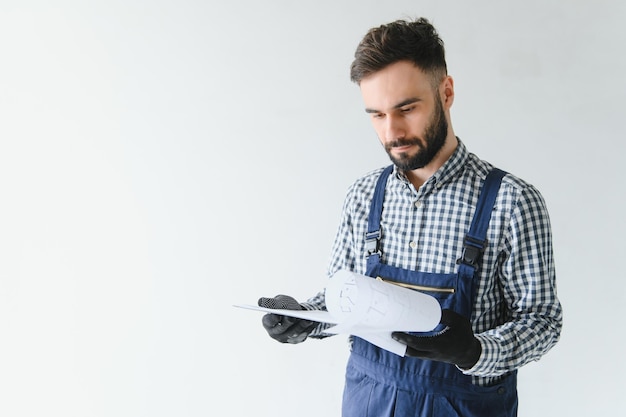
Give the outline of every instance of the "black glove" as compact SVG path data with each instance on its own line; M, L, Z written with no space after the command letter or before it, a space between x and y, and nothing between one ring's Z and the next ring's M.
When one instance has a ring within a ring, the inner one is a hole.
M446 326L442 331L432 336L416 336L401 332L392 332L392 339L407 345L406 355L426 359L454 364L464 369L468 369L475 365L482 352L481 344L474 335L468 319L451 310L443 309L440 323Z
M282 343L289 343L294 344L303 342L319 323L313 321L269 313L263 316L262 323L269 335L274 339ZM305 310L294 298L284 295L278 295L273 298L267 298L263 297L258 300L258 305L265 308L276 309Z

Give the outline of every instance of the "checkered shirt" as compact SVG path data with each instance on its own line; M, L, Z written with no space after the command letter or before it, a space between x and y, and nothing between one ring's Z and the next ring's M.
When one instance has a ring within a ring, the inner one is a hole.
M487 233L488 242L477 278L477 295L471 320L474 331L482 346L482 354L474 367L463 372L472 376L475 384L484 386L493 384L503 376L531 361L539 360L559 339L562 323L562 307L557 297L550 222L544 200L536 188L508 173L502 181ZM383 263L396 267L424 272L449 274L457 271L456 261L461 255L465 234L469 229L483 181L492 166L469 152L459 139L459 145L447 162L425 183L417 190L395 167L387 182L381 222L382 235L381 246ZM348 189L328 268L328 277L343 268L364 275L366 270L365 241L370 207L376 182L384 167L370 172L355 181ZM323 290L303 304L306 309L326 309ZM310 336L322 339L324 325L320 325Z

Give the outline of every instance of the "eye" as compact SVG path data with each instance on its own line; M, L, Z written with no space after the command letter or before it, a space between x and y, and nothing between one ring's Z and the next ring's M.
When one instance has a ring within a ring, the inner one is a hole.
M384 114L382 113L372 113L371 117L375 119L380 119L384 118Z
M405 107L401 108L401 112L404 113L408 113L412 111L416 107L412 106L408 106L410 107Z

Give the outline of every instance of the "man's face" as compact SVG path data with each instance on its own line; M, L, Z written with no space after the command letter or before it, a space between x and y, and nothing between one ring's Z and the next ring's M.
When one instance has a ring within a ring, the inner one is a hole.
M433 89L431 79L411 63L402 61L391 65L361 80L360 87L367 111L371 116L372 122L380 141L394 164L404 171L422 168L428 165L442 148L445 143L448 132L448 124L443 105L437 90Z

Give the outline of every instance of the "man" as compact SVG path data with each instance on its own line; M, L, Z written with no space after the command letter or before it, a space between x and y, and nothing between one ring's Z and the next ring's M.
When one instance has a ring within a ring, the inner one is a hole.
M550 224L545 204L538 190L521 179L497 169L468 152L463 142L454 134L449 113L454 100L454 84L446 69L444 46L434 27L425 18L412 21L398 21L369 30L359 45L351 68L351 80L359 85L368 115L393 165L373 171L356 180L348 190L328 269L329 276L342 269L411 286L424 287L442 303L441 326L429 334L394 332L392 338L407 345L406 356L401 357L377 347L358 337L352 337L342 409L344 416L517 416L516 371L526 363L539 359L559 340L563 313L556 292ZM284 343L299 343L310 337L325 338L323 324L267 313L262 323L272 338ZM286 295L259 299L260 306L293 309L326 309L323 291L303 304Z

